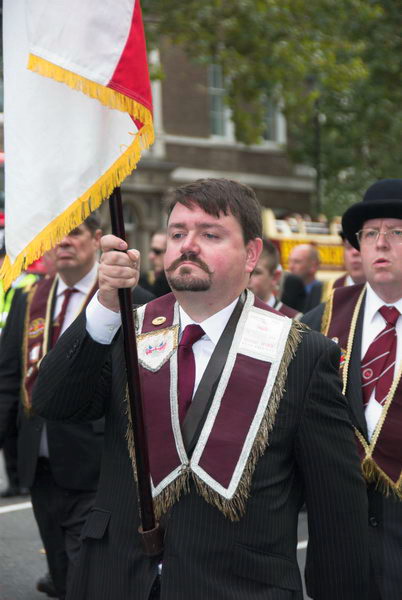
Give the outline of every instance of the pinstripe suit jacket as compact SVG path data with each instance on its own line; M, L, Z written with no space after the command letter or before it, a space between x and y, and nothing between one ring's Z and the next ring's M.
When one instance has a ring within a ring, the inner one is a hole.
M308 508L310 537L306 574L309 593L315 600L365 600L367 592L367 498L360 470L347 406L341 394L338 374L339 352L336 346L319 334L308 331L303 336L295 357L290 363L285 392L280 404L267 449L256 465L245 516L234 524L201 498L192 487L172 508L167 521L161 590L161 600L302 600L302 587L296 556L298 511L305 499ZM118 335L111 347L95 343L85 332L85 315L81 315L71 326L43 361L33 400L35 409L46 418L76 422L106 416L105 449L96 503L82 532L83 544L77 572L68 595L69 600L147 600L157 571L157 560L143 556L137 531L139 523L135 486L126 441L127 420L124 396L126 384L121 340Z
M402 502L391 496L387 497L377 491L375 485L371 484L367 487L368 499L368 514L369 548L371 588L376 587L383 600L401 600L402 596ZM356 323L356 332L350 362L348 383L346 390L346 395L350 408L353 422L368 441L368 436L362 398L361 365L361 347L364 312L364 302ZM317 331L321 329L321 322L324 310L324 303L304 316L301 320ZM377 598L375 591L372 597Z

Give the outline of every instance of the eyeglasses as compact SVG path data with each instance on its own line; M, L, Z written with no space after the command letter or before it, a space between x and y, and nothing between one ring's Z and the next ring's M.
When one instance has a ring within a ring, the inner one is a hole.
M163 249L157 248L152 248L151 246L150 251L151 252L158 256L164 253L165 251Z
M363 229L357 232L356 236L360 244L373 245L378 241L380 234L384 235L387 239L390 244L402 244L402 229L391 229L387 231L381 231L377 229L370 229L366 228L368 229Z

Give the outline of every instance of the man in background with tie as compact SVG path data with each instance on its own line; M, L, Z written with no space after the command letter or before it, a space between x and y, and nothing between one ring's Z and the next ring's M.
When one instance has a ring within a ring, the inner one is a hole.
M355 432L363 472L366 479L369 504L370 600L400 600L402 596L402 385L401 380L402 358L402 229L402 179L386 179L375 182L367 191L362 201L351 206L343 215L342 224L345 237L353 247L360 250L363 268L368 283L336 289L327 302L303 317L304 322L321 331L338 343L342 349L341 370L346 395L354 418L360 426Z
M353 600L366 598L368 569L367 542L367 498L345 400L341 395L338 371L339 351L336 345L274 310L246 289L261 252L262 223L260 205L252 189L227 179L203 179L176 189L169 198L165 271L173 293L157 298L136 311L137 342L155 514L165 531L163 557L145 556L138 531L139 519L133 462L133 432L126 397L126 379L117 288L136 286L139 275L139 254L113 235L102 238L103 252L99 274L100 291L42 362L33 398L35 410L50 419L77 422L106 415L105 451L96 503L82 531L83 546L67 600L159 600L302 600L303 590L296 556L298 512L305 499L308 508L310 537L306 576L310 596L316 600Z

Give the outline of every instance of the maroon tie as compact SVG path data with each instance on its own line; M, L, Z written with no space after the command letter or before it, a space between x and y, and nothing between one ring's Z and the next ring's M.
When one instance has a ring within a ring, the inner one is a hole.
M203 330L199 325L194 324L185 326L178 349L178 395L179 417L181 424L191 403L195 381L195 361L192 346L196 342L205 334Z
M69 301L73 293L77 292L78 290L74 288L67 288L64 292L64 297L61 309L59 314L53 323L52 338L52 348L55 345L61 332L64 321L67 308Z
M375 389L375 398L380 404L384 404L392 383L394 375L394 367L396 359L396 354L397 336L395 326L397 320L400 315L399 311L395 307L384 305L378 310L386 322L386 326L376 337L370 345L362 361L361 369L362 377L363 403L367 406L374 387Z

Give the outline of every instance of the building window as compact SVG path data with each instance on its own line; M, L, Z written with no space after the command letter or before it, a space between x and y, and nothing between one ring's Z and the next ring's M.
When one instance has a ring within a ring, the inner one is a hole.
M220 138L231 142L235 141L234 125L231 116L231 112L224 99L225 94L224 79L221 66L213 64L208 67L208 84L210 103L210 129L212 137ZM261 138L261 145L272 143L286 144L286 121L280 109L267 94L263 99L266 107L263 130Z
M213 64L208 67L208 80L210 104L210 129L213 136L227 137L228 133L228 109L225 105L224 98L225 91L224 86L222 69L219 65Z
M277 123L278 111L276 106L270 98L267 95L264 99L265 109L265 115L263 125L262 139L265 141L277 141Z

